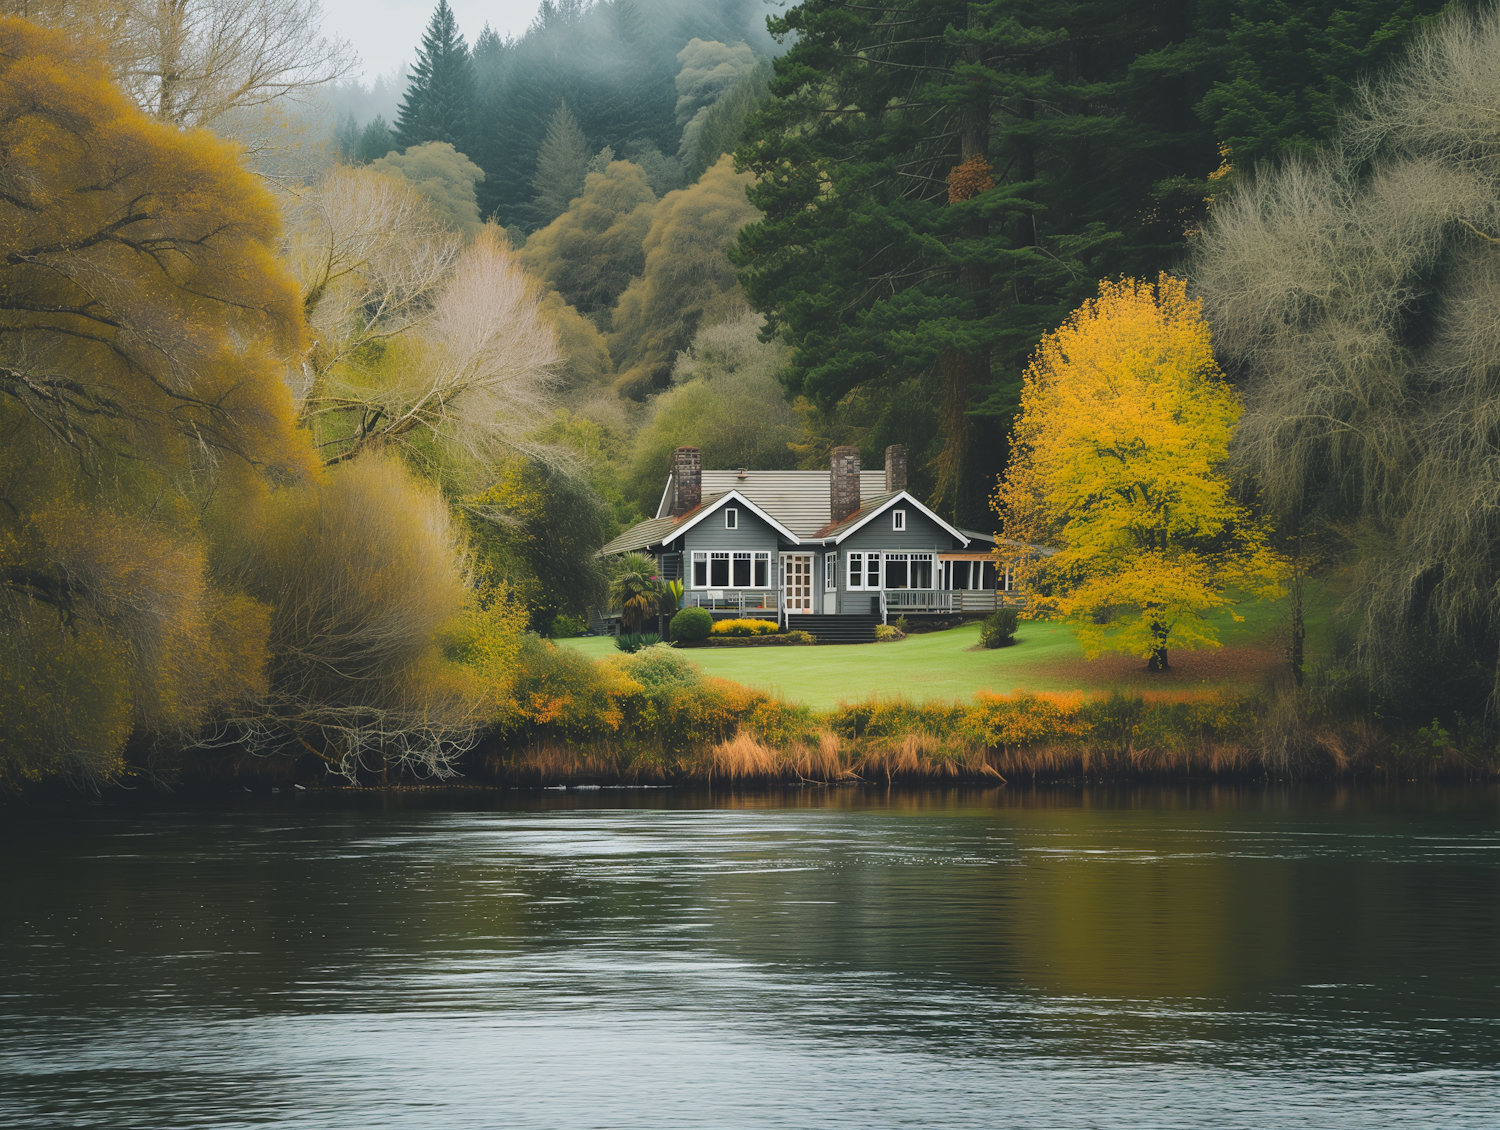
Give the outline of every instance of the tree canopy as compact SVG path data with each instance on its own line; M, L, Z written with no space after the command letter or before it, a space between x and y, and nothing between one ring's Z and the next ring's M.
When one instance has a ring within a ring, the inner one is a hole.
M1134 280L1101 284L1098 297L1084 304L1060 329L1044 338L1027 373L1011 465L995 500L1008 538L1057 546L1057 555L1031 564L1031 572L1053 590L1048 603L1071 621L1087 655L1117 649L1148 658L1153 671L1168 666L1168 647L1217 646L1217 632L1203 614L1228 604L1225 588L1232 583L1267 595L1275 590L1278 563L1265 546L1265 533L1233 496L1225 467L1239 400L1214 363L1208 326L1181 281L1163 274L1153 285Z
M0 708L8 732L0 738L0 776L24 776L51 769L97 778L114 774L127 739L190 735L217 710L262 690L268 610L212 567L212 532L236 523L249 524L270 487L303 481L316 472L307 443L295 431L283 364L304 346L297 288L276 263L277 206L228 142L147 118L111 82L106 62L78 41L16 19L0 19L0 101L11 109L0 123L0 244L0 428L5 450L0 477Z

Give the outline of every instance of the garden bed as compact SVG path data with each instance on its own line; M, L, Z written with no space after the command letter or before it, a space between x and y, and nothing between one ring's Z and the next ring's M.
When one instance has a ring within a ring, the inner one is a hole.
M731 636L712 636L697 640L689 640L675 641L674 646L681 648L751 647L778 646L809 646L816 642L812 637L804 638L808 633L780 633L753 637Z

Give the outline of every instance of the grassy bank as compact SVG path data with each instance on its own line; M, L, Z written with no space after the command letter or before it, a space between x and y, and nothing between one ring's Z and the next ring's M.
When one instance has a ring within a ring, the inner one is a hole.
M787 649L770 654L657 647L629 657L612 651L595 661L587 655L608 640L560 647L538 641L522 660L514 714L484 749L482 776L518 784L693 782L1015 780L1103 778L1379 776L1384 779L1493 776L1500 763L1483 734L1425 730L1408 733L1383 724L1332 690L1297 691L1262 672L1251 680L1225 674L1217 680L1154 679L1142 691L1138 659L1110 685L1036 691L1037 669L1027 658L1062 652L1062 663L1082 663L1058 628L1030 623L1017 647L989 652L974 647L975 629L936 633L885 644ZM757 670L755 664L786 656L797 661L781 668L787 695L708 672ZM938 697L933 688L972 692Z

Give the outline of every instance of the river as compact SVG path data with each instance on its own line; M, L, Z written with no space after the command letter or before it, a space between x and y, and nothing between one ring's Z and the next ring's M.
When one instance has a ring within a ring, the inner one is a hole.
M94 808L61 816L6 807L0 929L0 1126L45 1127L524 1127L1337 1128L1500 1127L1500 797L1493 788L1380 790L1327 788L823 790L713 795L661 790L376 796L256 795L233 807Z

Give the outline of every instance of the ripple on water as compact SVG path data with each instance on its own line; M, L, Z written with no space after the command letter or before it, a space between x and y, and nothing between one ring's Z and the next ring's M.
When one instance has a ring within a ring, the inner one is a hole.
M583 1127L1494 1127L1500 1092L1500 833L1489 793L1331 805L1318 797L1040 794L1036 802L1001 793L898 794L734 807L659 794L616 809L602 793L585 809L527 803L481 812L335 810L314 805L32 823L10 837L0 939L0 1122L14 1126Z

